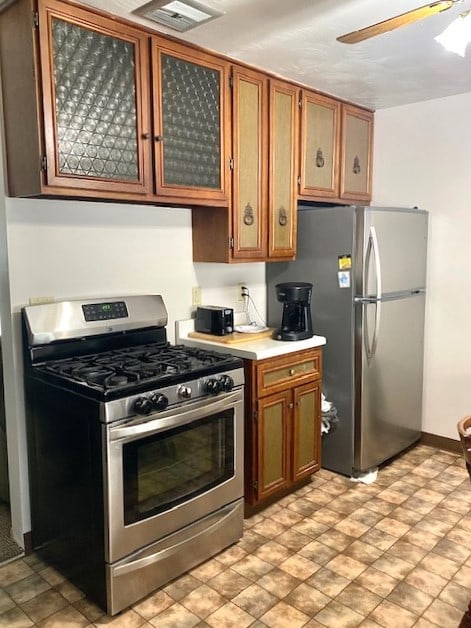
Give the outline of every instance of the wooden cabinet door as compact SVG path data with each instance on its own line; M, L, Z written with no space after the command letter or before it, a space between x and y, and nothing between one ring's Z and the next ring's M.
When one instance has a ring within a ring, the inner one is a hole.
M333 99L312 92L304 91L302 95L301 120L301 145L300 156L301 164L300 195L309 197L332 198L339 197L339 176L340 102Z
M246 69L234 67L232 76L233 104L233 117L232 121L233 137L233 192L232 205L234 241L233 258L264 259L267 254L267 225L268 221L267 202L267 158L268 150L267 127L267 87L268 81L265 75Z
M290 440L289 433L291 408L292 404L291 400L292 396L290 391L286 391L277 395L267 397L258 402L258 445L257 449L258 459L258 478L257 482L258 500L261 500L290 485L290 461L289 450Z
M46 164L44 164L46 184L57 188L144 195L152 192L149 97L148 86L148 36L137 29L96 14L52 0L39 2L39 29L44 118L44 136Z
M298 107L299 91L296 86L276 80L270 80L269 99L269 222L268 258L293 259L296 251L297 205L296 193L297 189L298 121Z
M320 468L321 432L321 382L314 382L296 388L294 392L293 437L293 481L309 476Z
M228 203L229 158L228 115L229 65L223 60L177 43L168 42L154 37L152 41L152 70L154 78L154 136L156 191L158 196L188 199L193 202L204 200Z
M340 197L354 200L365 201L371 200L371 181L373 129L373 113L348 105L342 105L342 135Z

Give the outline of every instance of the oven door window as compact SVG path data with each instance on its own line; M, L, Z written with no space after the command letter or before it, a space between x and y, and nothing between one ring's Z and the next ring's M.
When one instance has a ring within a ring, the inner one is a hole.
M234 473L234 410L230 409L203 419L125 444L123 450L124 522L128 525L168 510L203 493L233 477Z

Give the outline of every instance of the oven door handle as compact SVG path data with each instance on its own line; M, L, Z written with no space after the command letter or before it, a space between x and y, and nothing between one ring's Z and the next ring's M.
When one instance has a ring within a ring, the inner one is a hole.
M224 527L226 520L231 519L235 510L239 507L239 502L236 505L232 504L211 515L205 519L205 528L194 533L191 538L186 538L179 543L168 546L136 559L131 562L126 562L113 568L113 576L121 576L125 574L134 572L154 563L158 560L160 561L173 555L180 551L180 547L193 539L203 539L212 536L213 532L218 528ZM171 537L167 540L167 544L172 543ZM130 559L124 559L126 561Z
M134 440L136 437L152 435L166 430L184 425L206 417L212 414L234 407L235 403L243 401L243 394L241 389L233 392L224 394L224 397L209 400L206 398L193 403L189 410L179 409L173 408L163 413L159 413L153 417L146 417L146 420L137 424L134 421L132 425L112 427L109 430L109 440L113 442L119 441ZM203 416L201 410L205 410Z

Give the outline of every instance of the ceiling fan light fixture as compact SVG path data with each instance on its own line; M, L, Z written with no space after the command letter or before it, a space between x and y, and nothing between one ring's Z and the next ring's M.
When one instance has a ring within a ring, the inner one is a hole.
M467 46L471 39L471 10L463 12L452 22L448 26L441 34L434 38L439 43L448 51L459 55L463 57L465 56Z

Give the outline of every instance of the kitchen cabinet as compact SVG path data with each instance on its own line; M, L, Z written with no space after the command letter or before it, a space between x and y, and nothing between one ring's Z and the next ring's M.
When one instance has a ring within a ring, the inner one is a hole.
M193 261L245 262L252 261L292 260L295 256L296 236L296 183L298 144L298 87L289 83L271 78L264 74L247 68L232 67L232 144L233 148L232 201L227 211L218 209L194 208L192 213L193 231Z
M313 92L303 91L301 99L301 140L300 195L309 197L334 198L339 197L340 159L340 141L341 103L334 99Z
M321 349L315 348L291 353L282 357L245 361L246 387L246 441L245 496L248 512L268 504L306 482L320 467L321 433L321 400L322 356Z
M373 113L369 111L351 105L343 104L342 109L341 169L340 176L340 199L369 202L371 197L373 131Z
M373 113L320 94L304 90L301 97L301 135L299 197L303 199L344 203L352 201L360 201L367 202L371 200L371 170L373 127Z
M41 195L145 197L152 192L150 138L150 114L148 102L148 37L139 30L82 9L52 0L40 1L37 14L29 0L19 0L3 15L0 26L4 110L8 176L8 193L13 196L34 196ZM35 14L35 28L30 27Z
M95 11L54 0L39 0L37 13L31 0L19 0L2 15L0 36L9 194L13 196L53 195L140 201L197 202L227 204L228 144L225 128L227 112L227 66L208 55L192 52L192 47L167 44L165 39L153 38L144 30ZM152 83L150 43L152 39Z
M192 204L196 199L227 203L230 150L229 124L225 122L229 112L229 64L222 59L161 38L153 38L152 47L154 102L155 179L158 197L188 198Z

